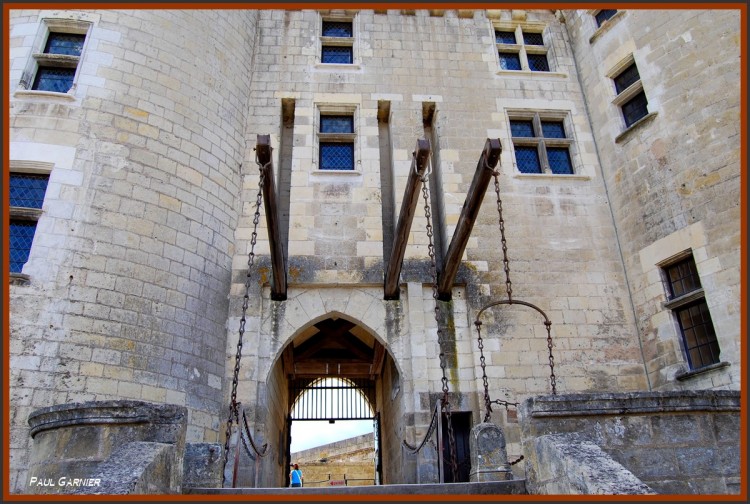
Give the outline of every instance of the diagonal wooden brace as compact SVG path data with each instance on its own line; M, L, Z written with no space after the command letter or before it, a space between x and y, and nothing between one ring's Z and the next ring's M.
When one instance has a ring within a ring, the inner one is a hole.
M280 235L277 200L275 190L274 173L271 155L270 135L257 135L256 150L258 160L264 173L262 192L267 225L272 267L272 284L271 299L276 300L286 300L287 292L286 269Z
M389 300L399 299L399 280L404 256L410 230L419 198L419 192L424 174L428 164L430 153L430 145L427 139L418 139L416 148L409 173L397 225L394 236L393 246L386 270L384 286L384 299Z
M438 300L447 301L451 299L453 284L466 246L480 209L483 198L501 154L502 150L500 140L488 138L481 155L468 193L443 263L445 268L439 275L438 288Z

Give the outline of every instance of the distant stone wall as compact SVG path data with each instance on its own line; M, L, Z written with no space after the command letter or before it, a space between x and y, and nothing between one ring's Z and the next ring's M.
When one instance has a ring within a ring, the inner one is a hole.
M373 485L375 481L375 462L374 437L371 433L350 438L314 448L292 453L292 462L299 464L304 476L305 486L317 486L340 485L352 486Z
M594 444L658 494L739 494L740 468L740 396L738 391L684 391L605 394L576 394L530 398L520 408L524 452L527 459L527 487L530 493L542 493L545 482L551 480L550 471L564 472L564 466L555 467L538 449L538 439L556 434L578 434L581 440Z

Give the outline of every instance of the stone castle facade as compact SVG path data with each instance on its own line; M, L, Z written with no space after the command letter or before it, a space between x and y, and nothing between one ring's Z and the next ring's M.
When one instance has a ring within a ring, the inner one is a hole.
M371 408L379 417L382 483L423 483L422 458L404 454L403 441L418 444L446 387L454 410L479 424L485 412L483 372L492 399L514 404L550 392L551 380L559 394L611 392L739 391L741 386L741 234L740 9L618 10L188 10L9 10L10 184L46 184L37 206L10 201L11 231L34 237L11 242L12 254L26 255L10 273L10 471L12 492L27 492L35 448L27 419L40 408L92 401L135 400L186 408L185 445L223 444L241 324L245 329L235 390L257 440L268 443L269 453L252 465L255 486L285 486L292 382L300 377L352 376L341 370L355 357L370 358ZM503 225L492 182L481 201L455 276L436 302L430 250L439 280L451 266L446 259L487 139L498 139L502 149L496 168ZM421 196L407 236L395 295L383 293L414 155L421 139L429 141L429 204L433 229L427 229ZM252 268L248 270L259 184L258 134L270 137L279 230L274 242L262 205ZM495 407L490 418L504 429L511 460L524 454L515 408ZM485 305L507 297L510 284L513 298L540 307L551 322L551 347L539 314L518 304L493 307L482 314L483 354L478 348L475 318ZM276 251L283 257L285 288L280 293L272 258ZM324 369L313 354L313 343L328 352ZM335 360L343 347L348 361Z

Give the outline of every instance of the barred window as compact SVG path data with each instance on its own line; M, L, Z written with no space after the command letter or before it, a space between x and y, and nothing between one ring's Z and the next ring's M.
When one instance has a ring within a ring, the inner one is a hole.
M339 20L324 20L322 21L321 40L321 63L332 64L354 64L354 38L353 23L350 19L345 21Z
M32 71L34 76L30 86L32 90L47 91L63 93L69 92L73 86L76 73L81 57L86 37L85 33L74 33L50 31L48 35L42 52L33 54L35 65ZM28 82L23 81L22 85L28 88Z
M628 66L612 77L617 96L614 103L620 107L626 128L630 127L649 113L648 108L648 101L640 79L640 76L635 62L631 62Z
M564 119L553 117L547 117L536 113L532 115L526 114L512 115L510 119L510 128L517 169L522 173L574 174L573 164L570 152L572 141L566 133L566 127Z
M11 172L9 182L10 223L9 230L10 273L21 273L24 265L28 260L39 217L41 216L41 211L50 175L43 174L15 173Z
M525 70L535 72L549 72L550 68L543 34L528 28L518 26L514 28L495 28L495 41L501 70Z
M685 352L690 369L695 370L720 362L720 350L715 331L705 298L693 256L691 255L664 267L664 272L666 280L668 302L666 306L672 310L677 321Z
M354 170L355 161L354 156L355 131L354 124L354 114L337 114L321 112L319 126L319 170Z
M598 27L601 27L603 23L610 19L617 13L617 9L605 9L598 11L595 15L596 22Z

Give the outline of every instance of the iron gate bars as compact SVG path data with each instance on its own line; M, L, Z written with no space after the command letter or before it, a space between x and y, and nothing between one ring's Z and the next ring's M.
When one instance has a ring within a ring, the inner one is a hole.
M291 408L291 417L293 421L306 420L359 420L374 419L374 414L371 405L375 390L374 382L368 379L361 379L329 377L314 380L296 379L290 385L290 397L294 402Z

